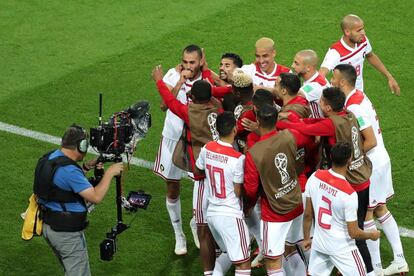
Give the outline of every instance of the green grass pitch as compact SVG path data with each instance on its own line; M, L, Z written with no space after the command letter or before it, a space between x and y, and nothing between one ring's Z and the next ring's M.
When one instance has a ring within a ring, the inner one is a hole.
M150 75L152 67L161 63L165 71L179 62L182 48L191 43L204 47L210 68L217 71L220 56L225 52L237 52L248 63L254 60L254 43L259 37L268 36L276 41L278 63L290 66L294 55L298 50L310 48L315 50L322 59L328 47L340 37L339 21L345 14L356 13L364 19L367 33L374 50L399 82L402 91L400 97L393 96L388 90L386 79L367 64L364 69L365 91L373 102L379 115L386 145L392 160L395 195L389 206L399 225L414 230L414 195L412 191L414 175L413 109L412 82L413 31L412 6L409 1L296 1L250 1L246 0L174 1L101 1L52 1L44 0L22 1L2 0L0 4L0 121L58 136L74 121L88 128L97 124L98 92L104 92L104 118L141 99L148 99L152 105L153 125L147 138L138 145L136 157L154 161L165 115L157 108L160 100ZM105 199L90 216L90 226L86 231L91 268L93 275L202 275L198 251L193 244L188 224L191 214L192 185L187 179L182 182L182 203L184 227L188 240L188 256L176 257L173 252L174 245L173 232L165 207L165 183L148 170L132 166L125 178L125 191L143 189L154 196L148 209L138 213L130 229L118 237L119 250L111 262L99 261L99 245L105 234L115 223L116 213L114 184ZM19 215L26 208L32 185L34 167L37 159L46 151L53 149L53 145L0 131L1 167L0 180L2 191L0 197L0 275L60 275L62 271L53 253L41 237L28 242L21 241L20 236L22 222ZM414 239L402 238L407 261L414 269ZM384 268L392 259L392 250L383 236L381 248ZM264 269L253 270L253 275L264 275ZM129 222L133 217L125 215L125 222Z

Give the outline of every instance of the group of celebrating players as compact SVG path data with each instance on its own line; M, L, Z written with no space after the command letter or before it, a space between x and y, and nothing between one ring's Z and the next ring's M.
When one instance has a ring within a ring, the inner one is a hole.
M363 88L363 64L365 59L387 78L391 91L399 96L400 89L396 81L373 51L365 34L363 21L357 15L347 15L341 20L342 38L331 46L318 71L318 57L314 50L301 50L295 55L291 68L275 63L276 50L274 40L264 37L257 40L255 47L256 63L245 65L237 54L227 53L222 56L219 76L208 68L203 50L195 45L189 45L183 50L181 63L164 74L160 65L151 72L162 99L161 108L167 112L154 171L167 182L166 204L175 235L175 255L187 254L186 238L182 228L180 195L180 180L185 172L194 180L192 230L196 246L200 248L200 255L205 275L224 275L234 263L236 275L250 275L251 269L265 263L267 275L329 275L335 266L341 275L388 275L408 273L409 268L405 260L397 224L385 204L393 194L390 159L385 148L376 112ZM386 269L382 268L379 243L380 232L376 228L375 217L381 226L393 250L394 260ZM251 262L250 243L254 239L258 246L257 255ZM332 74L330 83L325 77L331 70Z

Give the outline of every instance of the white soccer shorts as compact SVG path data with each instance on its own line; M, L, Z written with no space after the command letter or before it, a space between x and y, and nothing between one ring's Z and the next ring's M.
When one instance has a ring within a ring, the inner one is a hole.
M207 219L208 225L213 236L216 242L222 251L228 253L230 261L234 264L238 264L243 263L249 260L250 256L249 249L250 243L249 238L249 234L247 226L243 219L235 217L227 216L215 216L208 216Z
M303 241L304 236L303 233L303 218L304 214L302 212L302 214L295 218L292 222L291 228L290 229L286 238L286 243L289 245L294 245ZM304 193L302 193L302 198L304 209L306 206L306 197ZM312 222L310 233L310 236L312 239L314 231L314 226Z
M195 218L196 224L207 224L207 219L206 217L208 201L208 194L207 194L209 190L207 186L208 183L207 183L204 178L203 180L195 180L194 182L193 195L193 214Z
M366 270L365 265L361 256L356 246L355 249L348 251L338 255L327 255L312 249L311 251L309 264L308 271L310 275L325 276L330 276L334 266L340 271L342 275L347 276L362 276L366 275Z
M260 227L261 231L261 235L263 247L263 255L267 258L271 259L275 259L279 257L284 253L285 249L285 241L293 221L283 222L269 222L261 220Z
M382 205L386 203L388 199L392 197L394 194L392 179L391 167L391 163L390 161L374 169L371 176L370 181L371 181L369 189L369 204L368 208L374 208L378 206L378 205Z
M184 171L177 167L173 164L172 159L173 154L177 141L169 139L170 138L161 137L161 139L158 151L153 170L153 172L161 177L165 180L170 181L179 181L182 176Z

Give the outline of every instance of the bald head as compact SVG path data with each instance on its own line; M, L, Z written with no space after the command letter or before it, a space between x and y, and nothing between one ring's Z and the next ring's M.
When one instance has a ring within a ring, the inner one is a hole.
M344 17L341 22L341 27L343 31L351 29L358 23L362 23L363 21L359 16L351 14L349 14Z
M270 49L274 50L275 48L275 44L273 40L269 38L265 37L263 37L258 40L257 41L255 45L256 48L266 49Z
M297 53L297 55L301 57L304 65L308 65L313 67L317 67L319 62L318 57L315 51L310 49L305 49L307 50L302 50Z

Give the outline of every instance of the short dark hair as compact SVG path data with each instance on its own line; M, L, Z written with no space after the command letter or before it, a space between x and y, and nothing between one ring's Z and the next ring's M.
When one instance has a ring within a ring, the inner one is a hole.
M233 113L229 111L225 111L217 116L216 123L216 128L218 132L220 137L223 137L228 136L236 125L236 120Z
M241 97L246 98L251 98L253 94L253 85L252 83L245 87L238 87L233 84L232 87L234 92L239 92Z
M67 128L62 138L61 145L64 149L65 148L74 150L78 148L78 144L79 142L87 137L86 131L80 126L76 124L72 124L69 128Z
M348 142L337 142L331 149L331 154L332 164L336 166L341 167L347 165L347 163L351 156L352 151L352 147L350 143Z
M230 59L232 60L235 65L239 68L241 68L243 65L243 61L240 56L234 53L226 53L222 55L221 59L225 58Z
M271 92L267 90L263 89L257 89L252 98L253 105L254 105L258 108L266 104L271 105L273 105L273 96Z
M202 57L202 51L200 47L197 45L192 44L188 45L188 46L184 48L183 53L184 55L184 53L188 53L197 52L198 55L201 59Z
M301 83L299 78L296 74L290 73L281 73L280 76L280 83L281 87L287 90L289 95L292 96L298 95L297 94L301 86Z
M257 119L261 127L263 127L267 129L274 128L277 121L278 112L276 108L274 106L267 104L265 104L258 109L257 114Z
M325 88L323 91L323 97L332 108L333 111L336 112L342 111L344 107L346 97L345 95L339 88L335 87L328 87L330 88Z
M353 66L349 64L338 64L334 69L334 70L338 70L349 85L355 86L356 81L357 77L357 74L355 69L354 66Z
M211 90L211 86L210 83L204 80L199 80L195 81L190 91L191 95L193 95L197 101L207 101L211 99L211 94L212 94Z

